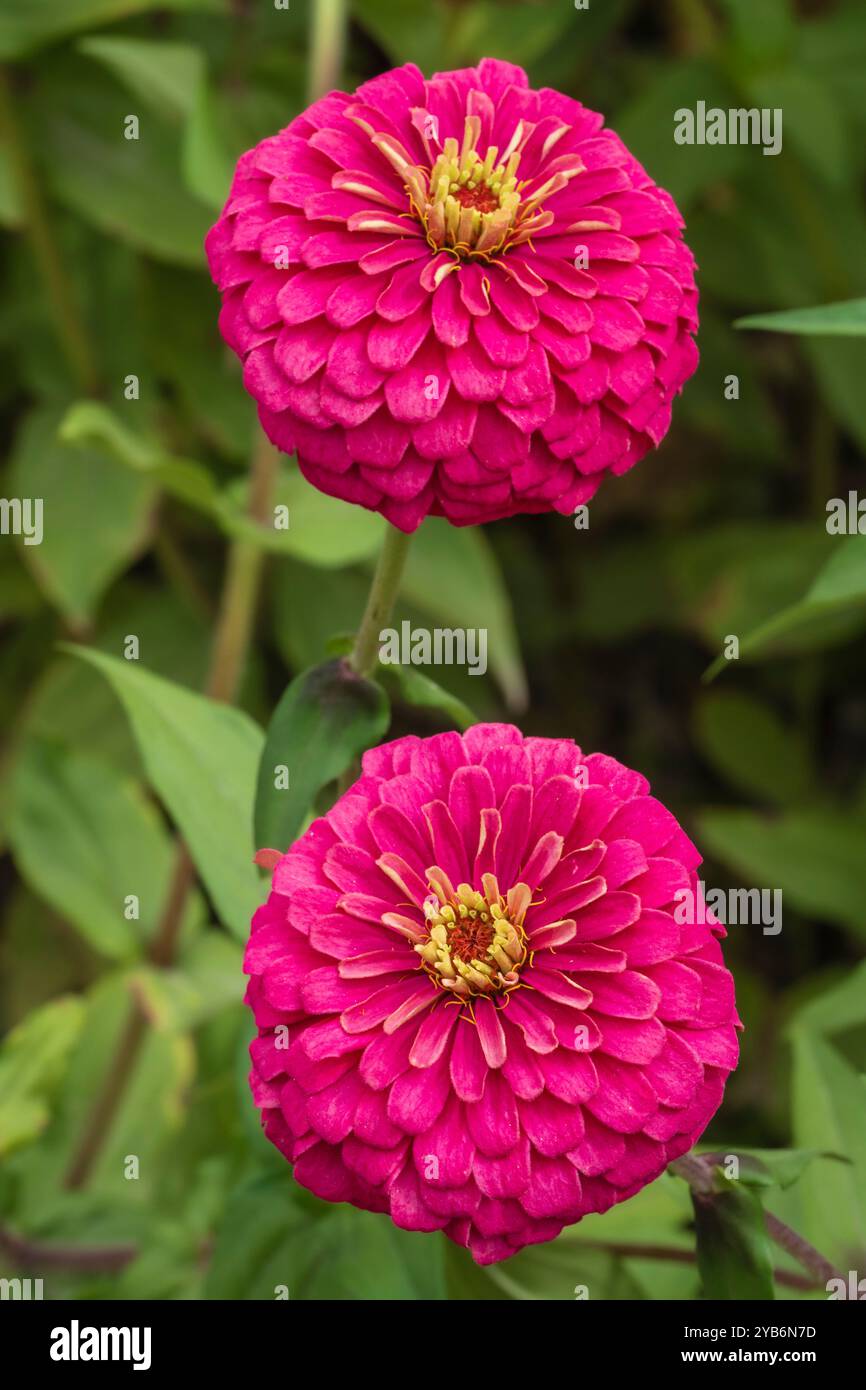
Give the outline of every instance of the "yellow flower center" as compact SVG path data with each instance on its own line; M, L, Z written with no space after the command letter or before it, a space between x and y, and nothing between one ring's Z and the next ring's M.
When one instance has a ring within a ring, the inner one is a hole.
M528 946L523 924L532 893L526 884L518 884L503 898L494 875L486 874L482 876L483 894L464 882L454 890L446 875L435 867L427 871L431 892L425 903L426 939L414 945L425 969L437 986L463 998L507 992L519 985L519 970L527 959Z
M462 143L450 136L441 143L432 132L436 122L429 118L431 134L423 136L432 165L417 165L399 140L389 134L374 131L362 117L354 117L403 180L414 216L422 223L431 249L451 253L457 259L479 259L487 261L529 238L554 221L553 213L541 211L543 201L562 188L584 167L576 155L535 177L518 183L517 176L521 153L534 128L532 124L519 120L506 149L490 146L482 160L477 148L482 129L480 116L467 115ZM566 130L565 125L546 142L551 147ZM369 227L377 226L372 213Z
M496 146L489 147L483 162L475 148L465 141L461 151L455 138L445 139L442 152L433 164L424 206L416 210L424 224L431 246L453 250L459 255L469 257L492 256L503 249L509 233L517 222L521 199L516 173L520 160L519 152L513 152L505 163L497 161L499 152Z

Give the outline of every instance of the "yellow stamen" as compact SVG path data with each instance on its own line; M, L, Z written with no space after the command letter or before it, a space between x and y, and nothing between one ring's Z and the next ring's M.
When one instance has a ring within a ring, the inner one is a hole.
M506 993L520 983L519 971L529 954L523 920L532 895L526 884L516 884L504 899L495 875L486 872L482 877L483 894L466 882L452 889L445 872L435 865L426 871L431 891L424 907L428 936L414 945L423 966L435 984L463 998ZM446 883L450 892L443 892Z

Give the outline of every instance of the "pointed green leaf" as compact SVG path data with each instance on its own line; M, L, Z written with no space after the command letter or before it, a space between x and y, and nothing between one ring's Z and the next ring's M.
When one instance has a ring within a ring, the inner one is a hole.
M245 713L191 692L130 663L81 646L64 645L65 650L92 664L108 678L126 711L150 781L179 828L223 922L243 940L247 936L250 917L260 897L260 878L252 862L251 819L257 765L264 737L255 723Z
M259 767L255 815L255 834L258 847L285 850L297 836L304 819L320 789L341 775L363 751L377 743L387 730L389 719L388 701L380 686L355 674L344 661L337 659L317 666L295 678L286 689L272 717Z
M795 1184L817 1158L827 1158L842 1162L847 1161L843 1156L816 1149L744 1149L737 1147L730 1150L730 1156L735 1156L739 1161L739 1174L737 1180L755 1188L779 1187L785 1189Z
M442 715L461 731L478 722L478 718L464 702L422 672L415 668L398 665L381 665L377 666L377 677L394 701L400 701L412 708L434 711Z
M743 317L735 321L735 327L797 334L835 336L866 336L866 297L841 302Z
M866 623L866 535L856 534L841 540L803 598L775 615L741 639L739 649L740 657L760 657L811 646L821 647L833 641L850 639ZM706 670L705 679L711 679L731 663L722 655Z

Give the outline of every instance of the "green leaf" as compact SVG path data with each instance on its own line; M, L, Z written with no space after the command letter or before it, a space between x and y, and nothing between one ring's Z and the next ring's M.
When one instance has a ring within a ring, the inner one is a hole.
M344 1204L326 1207L305 1195L283 1171L250 1181L235 1192L219 1230L205 1285L205 1298L237 1300L274 1300L284 1288L290 1300L400 1300L441 1299L444 1295L441 1238L399 1230L386 1216L359 1211Z
M0 1158L36 1138L46 1126L50 1114L47 1100L62 1078L72 1049L82 1028L85 1012L84 1005L76 998L68 997L59 999L38 1009L7 1035L0 1046Z
M218 209L224 204L230 188L235 165L224 132L226 124L217 94L204 73L196 89L194 101L185 130L182 155L182 164L185 180L190 190L203 201Z
M221 491L204 465L168 452L155 437L134 431L113 411L98 402L80 401L70 408L60 424L59 436L65 444L98 451L134 472L144 475L180 500L212 517L229 536L253 541L258 546L278 554L297 556L321 569L342 567L374 555L380 546L385 523L380 516L327 496L309 485L297 469L282 470L275 492L275 504L288 510L287 528L253 522L246 509L248 479L240 476Z
M862 453L866 450L866 413L863 409L862 384L866 370L866 340L854 339L850 336L809 336L802 341L802 351L814 370L819 390L839 427L853 438Z
M727 809L706 810L698 814L699 840L705 852L757 887L781 890L785 904L806 915L852 928L861 936L866 934L866 905L862 885L863 829L850 817L826 808L794 811L771 819L751 810Z
M187 43L109 35L85 39L78 44L79 51L101 62L158 116L167 116L183 123L182 167L186 184L192 193L215 208L221 207L228 193L235 161L229 152L215 92L209 83L205 58L201 50Z
M54 195L78 216L113 240L120 239L138 250L170 263L201 268L204 264L203 241L212 217L212 209L189 192L184 183L177 132L169 122L148 112L140 112L139 139L125 138L125 125L131 97L87 60L66 54L62 72L56 72L34 92L34 114L39 124L35 138L44 154L46 178Z
M847 537L832 556L816 578L807 596L806 602L821 607L866 603L866 534Z
M657 562L668 570L673 612L682 614L685 621L715 651L728 634L742 635L802 596L834 548L834 540L823 529L811 524L738 521L672 535L664 547L656 545Z
M831 12L824 12L807 22L801 21L798 27L797 61L807 70L813 71L825 81L831 83L838 98L845 106L853 130L862 131L864 124L864 110L862 72L866 56L866 28L863 24L861 7L856 3L841 5Z
M463 701L415 668L398 665L383 665L377 665L377 678L394 701L399 700L410 707L441 713L457 728L462 731L478 721L477 717Z
M398 8L389 0L354 0L358 20L365 29L395 61L416 61L427 66L433 55L441 54L444 61L444 22L441 6L424 0L402 0Z
M866 297L846 301L797 309L784 310L779 312L746 316L735 321L735 328L758 329L785 333L833 336L866 336Z
M259 876L252 862L251 819L256 771L263 740L262 732L245 713L191 692L126 661L84 647L65 645L63 649L96 667L108 678L126 711L150 781L179 828L222 921L242 940L247 936L250 917L261 896Z
M193 107L196 87L204 70L203 53L191 45L172 41L133 38L125 35L108 34L87 37L77 43L78 51L103 64L136 96L158 115L168 115L179 120L188 117Z
M23 882L10 892L3 916L0 943L0 1014L7 1028L24 1019L29 1012L68 992L78 990L98 964L76 933L64 931L53 912L47 911L44 903Z
M248 462L253 441L260 433L253 400L243 388L240 363L227 351L215 327L214 314L216 307L213 287L207 278L190 270L154 263L146 268L143 326L150 356L159 363L160 375L176 395L182 425L192 425L196 435L232 460Z
M779 1187L785 1189L798 1182L811 1164L818 1158L833 1158L838 1161L842 1157L816 1149L744 1149L734 1146L729 1153L739 1159L739 1175L737 1180L749 1186L758 1188Z
M353 15L395 62L416 61L426 72L478 63L485 55L528 65L554 47L563 34L571 31L571 7L512 5L504 6L496 0L477 0L454 11L441 0L401 0L398 6L391 0L355 0ZM604 7L597 7L580 18L581 25L596 29L612 11L612 23L622 8L621 0L610 0Z
M524 708L527 700L527 685L509 597L501 572L486 538L479 527L453 527L441 518L428 518L413 538L401 587L401 596L449 627L486 629L490 666L504 692L510 708L517 710Z
M162 912L174 859L172 843L156 811L137 783L94 755L40 740L28 739L18 754L15 766L8 832L17 867L34 892L76 927L94 949L115 961L136 957L154 931ZM139 920L126 920L125 901L131 894L139 898ZM192 898L188 905L185 919L189 925L201 917L201 902Z
M523 1249L507 1261L478 1269L467 1250L449 1247L446 1254L450 1298L471 1301L498 1299L521 1301L573 1301L588 1297L590 1302L598 1300L629 1300L643 1297L641 1289L621 1258L605 1251L591 1249L561 1238L552 1242Z
M156 484L188 504L213 516L219 516L220 495L212 476L205 467L193 461L166 453L157 441L134 432L108 407L93 401L81 401L72 406L61 422L58 433L60 440L77 448L95 449L134 472L146 475Z
M318 664L327 655L332 655L327 642L333 633L354 631L364 610L370 585L369 575L355 568L320 570L286 557L274 568L272 601L274 632L278 648L290 669L299 670Z
M99 757L140 779L144 770L125 713L104 677L91 666L59 653L44 669L30 693L24 724L26 733L75 746L98 749ZM91 645L111 655L123 651L126 635L134 633L147 660L148 668L194 690L201 690L209 665L209 626L206 618L192 612L182 598L162 588L132 580L119 584L107 603L105 616L95 632Z
M825 991L801 1007L795 1018L795 1026L815 1033L832 1034L866 1024L866 960L855 967L847 970L844 978L837 986Z
M21 544L21 554L49 601L75 625L85 624L92 616L103 593L144 544L155 491L148 480L121 472L94 451L72 451L56 438L60 417L56 412L39 410L27 417L17 437L11 465L10 486L13 496L43 500L43 536L40 544Z
M830 181L836 185L844 184L849 172L850 156L845 120L832 83L795 67L762 73L748 84L749 106L784 112L784 141L801 156L813 175L823 182Z
M866 535L850 535L841 541L802 599L779 612L743 637L740 642L740 657L761 657L813 645L823 646L834 640L848 640L866 623ZM710 679L731 663L721 655L707 670L704 679Z
M793 1137L797 1145L819 1147L846 1156L852 1167L818 1159L803 1176L797 1189L803 1212L803 1232L831 1258L844 1263L851 1253L866 1246L866 1088L862 1078L834 1046L804 1028L795 1027L792 1037L794 1066L792 1083Z
M222 507L223 523L230 534L246 536L276 552L292 555L318 567L342 567L375 555L379 550L385 526L383 518L377 514L328 496L307 482L297 468L282 470L275 492L275 503L288 508L289 524L286 529L258 526L250 521L245 505L246 479L239 479L223 494Z
M807 796L813 784L815 774L808 743L797 730L786 726L771 707L752 696L740 691L714 691L705 693L696 706L695 737L700 751L731 784L748 794L773 803L788 805Z
M363 751L377 743L387 730L389 719L388 702L380 686L358 676L340 659L322 664L296 677L287 687L271 719L259 767L255 812L255 835L258 846L284 850L293 842L319 790L342 774ZM288 773L288 787L280 789L274 783L284 767Z
M716 1180L719 1190L707 1196L692 1192L697 1242L697 1260L705 1298L723 1300L774 1300L773 1265L762 1205L756 1193L719 1175Z
M0 59L20 58L37 48L72 33L154 10L170 11L203 10L219 13L224 9L223 0L64 0L60 6L53 0L27 0L24 4L6 6L5 11L0 17Z

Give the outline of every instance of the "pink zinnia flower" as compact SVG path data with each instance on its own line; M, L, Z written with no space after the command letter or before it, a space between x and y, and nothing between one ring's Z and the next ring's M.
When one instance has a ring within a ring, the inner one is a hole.
M366 753L361 779L282 856L266 851L263 860L274 864L272 892L255 916L245 964L259 1034L251 1046L253 1091L267 1135L293 1165L296 1179L320 1197L388 1213L401 1228L444 1231L482 1263L495 1262L635 1193L695 1142L716 1110L738 1054L733 983L717 944L724 931L711 914L678 912L677 903L699 893L695 870L701 858L670 812L649 794L647 780L604 755L585 756L570 740L526 738L511 725L477 725L464 734L406 737Z
M206 241L212 274L224 298L220 329L244 363L244 383L258 402L262 426L279 449L296 453L305 476L324 492L381 512L397 527L410 532L431 512L459 525L553 509L568 514L593 495L605 473L622 474L665 437L673 400L696 366L697 295L692 254L681 238L682 219L671 197L657 186L598 114L552 89L531 90L523 69L488 58L475 67L425 78L410 64L363 84L353 96L333 92L241 158L225 209Z

